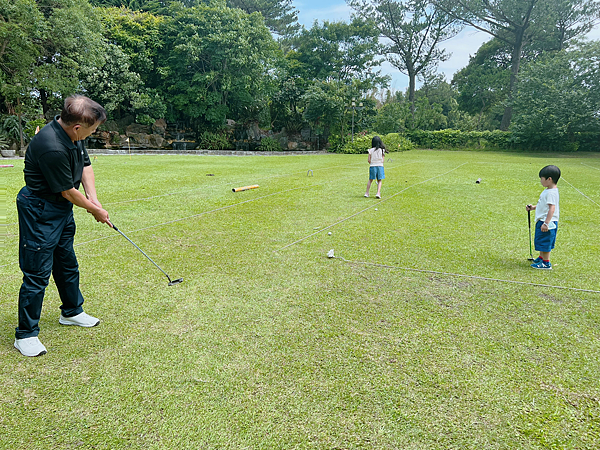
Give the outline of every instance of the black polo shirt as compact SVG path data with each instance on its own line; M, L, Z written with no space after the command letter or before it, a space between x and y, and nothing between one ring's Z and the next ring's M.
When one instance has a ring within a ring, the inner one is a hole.
M24 164L24 175L26 186L34 193L43 195L58 194L72 188L79 189L84 166L92 165L83 141L73 142L58 122L59 115L54 120L42 128L32 139L26 152Z

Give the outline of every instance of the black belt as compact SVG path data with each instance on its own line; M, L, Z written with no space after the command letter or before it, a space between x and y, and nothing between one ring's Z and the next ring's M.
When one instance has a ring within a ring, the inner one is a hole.
M68 200L66 199L60 194L42 193L31 191L33 195L42 199L53 202L68 202Z

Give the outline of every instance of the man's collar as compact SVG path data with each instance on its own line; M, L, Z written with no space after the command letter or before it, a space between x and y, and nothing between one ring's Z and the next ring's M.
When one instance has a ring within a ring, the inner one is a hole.
M60 140L66 145L70 148L76 149L77 147L57 120L61 117L57 115L54 119L51 124Z

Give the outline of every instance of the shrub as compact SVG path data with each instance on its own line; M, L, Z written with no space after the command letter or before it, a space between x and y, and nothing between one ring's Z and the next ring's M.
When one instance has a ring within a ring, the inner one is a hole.
M29 140L34 137L36 128L38 127L43 128L46 124L46 123L45 119L35 119L27 122L23 130L24 134L28 137Z
M371 148L371 141L375 134L365 134L361 133L354 135L354 141L350 140L340 149L340 153L351 154L362 154L367 153L368 149Z
M282 149L280 144L279 141L273 138L269 137L263 137L260 142L260 144L258 148L258 151L281 151Z
M365 134L361 133L354 136L354 142L348 142L340 149L340 153L351 154L366 154L371 147L372 138L378 134L373 133ZM384 136L381 136L383 142L387 150L391 152L411 150L414 146L412 142L407 138L397 133L390 133Z
M136 122L142 125L152 125L155 121L155 119L146 114L138 114L136 118Z
M486 149L484 148L505 149L511 148L514 146L511 140L511 132L496 130L491 132L487 131L480 132L476 131L463 132L458 130L448 129L446 130L432 131L414 130L407 133L408 137L419 147L423 148L440 149L463 148Z
M2 131L8 138L18 142L20 140L19 129L19 125L18 116L14 115L3 116L2 125Z
M390 133L382 137L383 142L387 150L391 152L404 151L412 150L414 148L414 144L407 138L397 133Z
M222 134L205 131L200 135L199 140L199 144L200 148L210 150L220 150L233 148L232 147L226 136Z

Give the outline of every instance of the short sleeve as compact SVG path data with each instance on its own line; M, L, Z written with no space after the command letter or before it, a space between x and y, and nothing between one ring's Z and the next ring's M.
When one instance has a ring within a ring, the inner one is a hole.
M68 158L64 153L58 152L48 152L42 156L39 161L39 166L41 171L49 186L52 193L59 193L73 188L74 186L71 170Z
M554 190L548 190L547 194L546 203L549 205L557 205L559 199L557 190L553 189Z
M82 143L81 145L84 157L84 167L90 166L91 165L91 161L88 154L87 150L84 144Z

